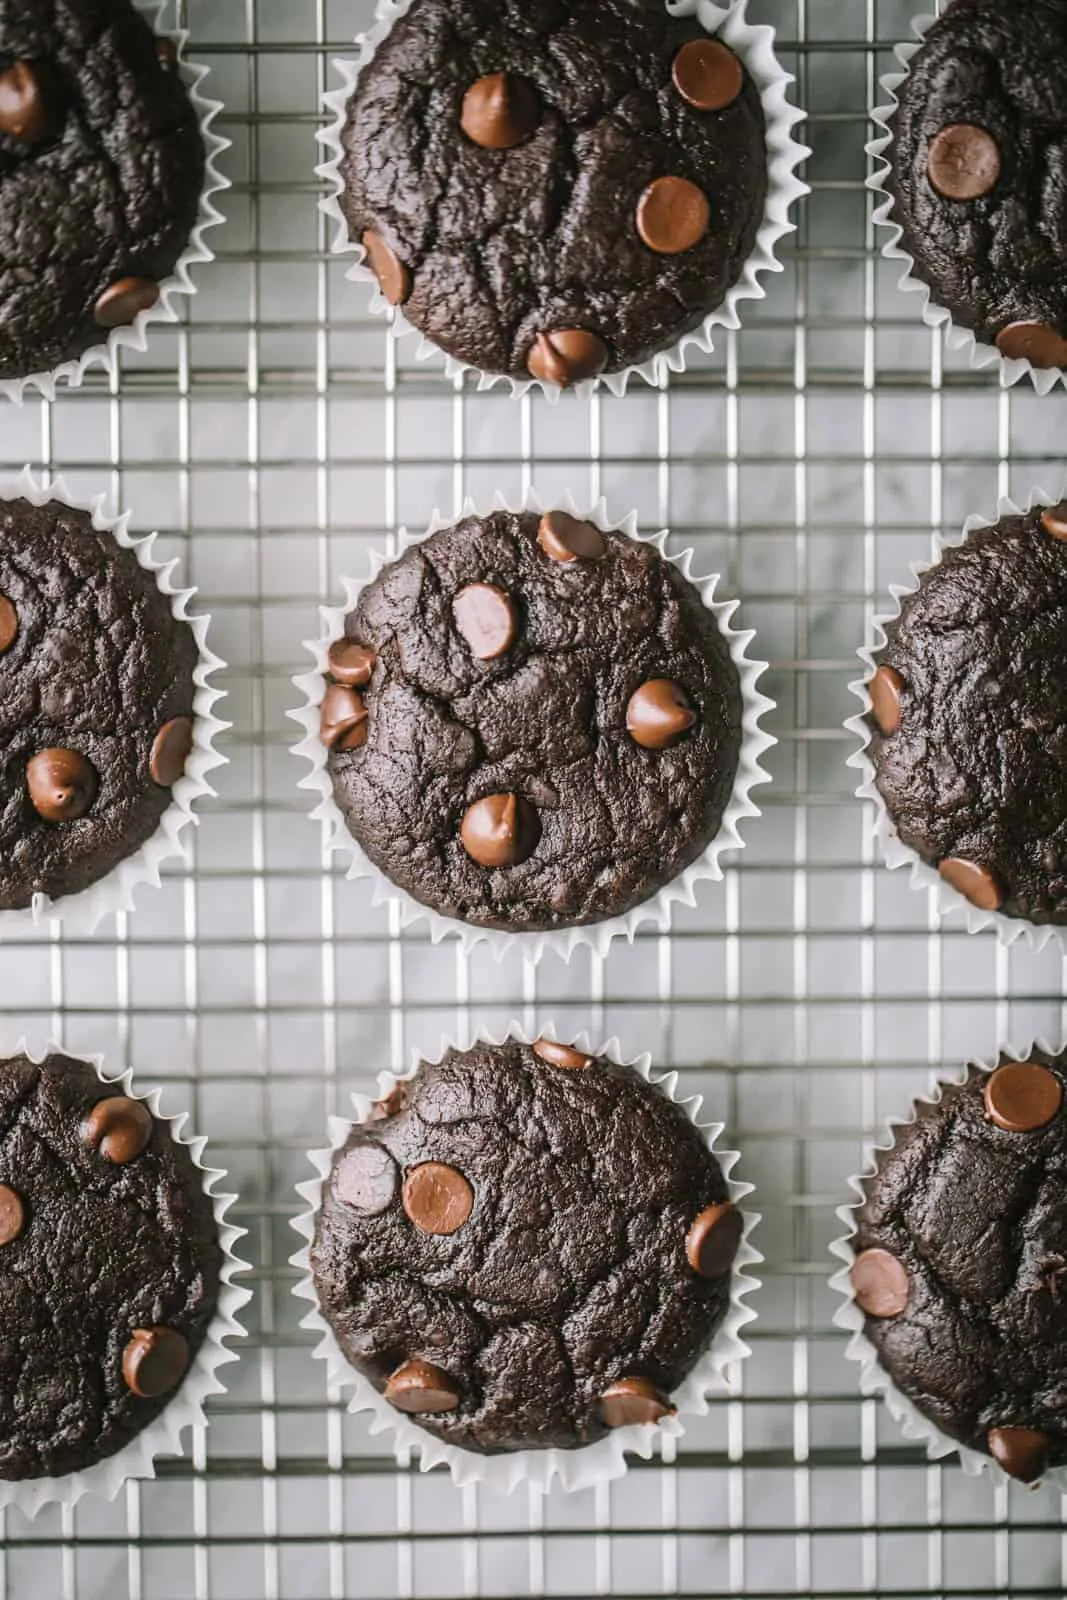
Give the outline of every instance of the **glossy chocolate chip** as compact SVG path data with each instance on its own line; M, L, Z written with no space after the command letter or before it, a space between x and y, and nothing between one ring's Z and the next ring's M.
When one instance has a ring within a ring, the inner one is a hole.
M156 40L156 51L158 60L163 67L169 70L174 69L177 65L179 58L178 46L172 38L165 36L159 36Z
M379 1145L367 1144L353 1147L342 1156L335 1171L334 1184L338 1199L349 1208L367 1215L378 1215L388 1209L394 1197L399 1179L396 1163L388 1151Z
M946 126L931 140L928 156L928 175L933 186L943 197L959 201L970 201L987 195L995 186L1001 174L1001 154L995 139L984 128L964 123Z
M452 1235L465 1225L473 1210L474 1192L466 1177L456 1168L437 1162L425 1162L411 1169L405 1177L402 1196L403 1209L413 1224L422 1232L434 1235Z
M1015 1133L1029 1133L1046 1127L1060 1111L1063 1097L1060 1081L1049 1069L1038 1063L1007 1063L997 1068L985 1082L984 1101L987 1117L1003 1130Z
M729 1201L708 1206L696 1217L686 1236L686 1251L690 1266L704 1278L719 1278L724 1276L730 1271L743 1236L744 1223L741 1213Z
M458 592L452 604L457 628L467 642L475 659L494 660L505 654L514 642L517 630L517 615L513 601L505 590L490 584L479 583L469 585Z
M331 644L328 654L328 672L338 684L351 688L363 688L370 682L376 660L376 653L373 649L343 637Z
M608 364L609 352L603 340L595 334L584 330L564 329L538 335L527 357L528 370L534 378L564 387L599 375Z
M1067 542L1067 503L1061 502L1058 506L1046 508L1041 515L1041 523L1046 533L1055 540L1062 542Z
M15 1241L22 1233L25 1223L25 1208L23 1200L17 1192L8 1185L0 1184L0 1247L5 1246Z
M1025 1483L1032 1483L1042 1477L1047 1469L1049 1449L1052 1441L1046 1433L1027 1428L1010 1426L990 1429L987 1438L990 1455L1011 1477Z
M404 1109L405 1101L404 1089L402 1084L396 1084L385 1097L373 1102L368 1120L376 1122L384 1120L397 1114Z
M464 97L461 116L461 129L473 143L485 149L498 150L510 149L524 142L536 128L540 120L540 104L536 91L528 80L516 74L501 72L484 76L471 85Z
M32 62L18 61L0 74L0 131L25 144L41 143L52 137L55 126L38 68Z
M18 614L12 601L6 595L0 595L0 654L5 653L14 642L18 634Z
M901 1314L907 1306L909 1294L909 1282L906 1269L897 1257L885 1249L874 1247L861 1252L855 1257L850 1270L852 1288L857 1303L866 1315L881 1320L893 1318Z
M648 1380L638 1377L625 1377L612 1384L600 1397L599 1406L602 1419L609 1429L637 1424L656 1424L675 1409L667 1397Z
M478 864L487 868L509 867L522 863L532 855L540 839L540 820L534 807L523 798L512 794L498 794L484 797L470 806L463 817L460 833L461 841L468 855Z
M1003 902L1003 893L993 874L982 865L960 858L947 858L939 864L938 870L942 878L977 908L986 911L997 911Z
M902 715L901 702L904 680L900 672L890 666L880 666L868 684L874 719L883 735L890 735L899 729Z
M540 1038L532 1046L533 1053L547 1064L560 1069L569 1071L585 1069L595 1064L594 1057L552 1040Z
M1054 328L1038 322L1017 322L1008 325L997 335L996 342L1001 354L1008 359L1027 359L1037 369L1067 368L1067 340Z
M374 274L384 298L392 306L402 305L409 297L413 286L410 270L380 234L373 230L367 230L362 236L361 242L366 253L368 266Z
M34 808L45 821L59 823L78 819L88 812L96 796L98 785L97 775L90 761L81 752L59 748L48 748L35 755L27 764L26 773L29 795Z
M412 1414L434 1414L453 1410L459 1405L459 1392L447 1374L432 1364L419 1360L411 1360L404 1363L393 1372L386 1383L384 1397L395 1409Z
M178 1386L188 1369L190 1354L187 1341L181 1333L168 1327L157 1326L147 1329L135 1329L123 1352L122 1373L128 1388L139 1397L151 1399L170 1393Z
M736 100L743 86L743 69L737 56L718 41L709 38L693 40L682 46L675 57L672 70L673 81L678 92L691 106L700 111L717 111L726 108Z
M710 225L710 207L706 194L696 185L678 176L666 176L656 180L645 189L639 199L636 216L637 230L644 243L657 254L670 255L683 253L695 247L706 234Z
M161 727L152 745L149 764L150 774L154 782L161 787L172 787L184 774L186 763L193 747L193 720L185 715L170 720Z
M641 747L652 750L662 750L677 744L696 723L697 717L684 691L673 680L653 679L640 686L631 697L627 706L626 721L629 734Z
M81 1136L85 1143L98 1152L103 1158L116 1165L128 1164L140 1156L150 1141L154 1124L150 1110L142 1100L124 1096L111 1096L97 1102L82 1122Z
M343 685L332 683L327 686L320 710L320 732L323 743L330 749L337 747L348 748L353 746L343 743L347 736L356 731L361 731L362 735L358 742L362 744L366 735L367 710L362 697L355 691Z
M156 305L160 296L159 284L152 280L130 276L117 281L101 294L94 307L94 319L99 326L108 330L131 324L140 313Z
M542 517L538 529L538 541L545 554L559 563L571 563L577 560L594 560L603 557L607 548L607 540L594 524L576 518L564 512L548 512Z

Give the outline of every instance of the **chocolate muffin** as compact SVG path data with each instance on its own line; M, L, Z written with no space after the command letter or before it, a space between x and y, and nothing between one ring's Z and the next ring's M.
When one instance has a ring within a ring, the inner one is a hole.
M702 324L740 277L755 244L768 188L764 115L757 87L739 58L692 20L674 19L660 0L414 0L363 71L344 117L339 203L353 240L361 243L386 299L445 352L485 372L564 385L643 362Z
M877 785L901 840L979 908L1042 924L1067 922L1067 508L1066 504L1006 517L947 551L902 603L900 617L886 627L887 640L869 688L873 707L868 719Z
M914 260L914 272L957 323L1009 358L1025 358L1041 369L1067 365L1067 109L1067 2L1057 0L954 0L928 31L897 92L899 104L892 117L887 188L893 199L892 218L903 230L902 246Z
M23 1056L0 1061L0 1479L56 1477L81 1470L118 1452L159 1415L178 1389L205 1338L218 1298L222 1258L213 1209L187 1147L176 1142L143 1102L102 1081L88 1063L53 1054L38 1064Z
M336 1156L323 1193L310 1259L320 1307L348 1360L398 1409L445 1442L484 1454L552 1447L575 1450L626 1424L659 1422L673 1411L671 1396L710 1345L728 1310L733 1262L744 1229L721 1169L687 1114L634 1070L544 1039L529 1047L516 1041L449 1052L440 1064L423 1063L350 1136Z
M893 1383L943 1434L993 1458L1012 1476L1028 1483L1067 1461L1067 1124L1063 1111L1067 1059L1037 1049L1025 1064L1004 1058L994 1073L972 1066L964 1085L947 1088L938 1104L918 1103L914 1122L895 1129L893 1147L877 1154L877 1172L865 1182L865 1202L858 1208L851 1281L868 1336Z
M108 532L94 529L90 515L55 501L39 508L19 499L0 502L0 910L26 908L38 894L56 899L84 890L137 850L156 831L192 746L194 681L199 652L191 626L175 618L153 575Z
M0 8L0 378L13 379L45 372L79 356L158 301L161 282L171 275L194 230L207 160L197 115L179 75L173 41L157 38L130 0L65 0L62 5L14 0Z
M423 905L473 925L506 930L550 930L614 917L648 899L698 857L718 832L732 792L741 746L742 698L738 671L715 618L697 591L654 546L558 513L501 513L469 518L409 548L365 589L331 652L321 723L336 800L353 835L376 866Z

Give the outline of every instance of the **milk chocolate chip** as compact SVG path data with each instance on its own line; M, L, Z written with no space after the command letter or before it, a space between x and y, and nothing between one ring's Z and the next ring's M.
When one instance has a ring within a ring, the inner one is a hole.
M567 329L538 334L526 361L532 377L564 387L601 374L608 363L609 353L604 341L595 334L584 330Z
M600 530L592 523L578 519L564 512L548 512L542 517L538 530L538 541L542 549L551 559L563 563L571 563L577 560L593 560L601 558L606 553L607 542Z
M636 689L628 704L626 719L628 731L637 744L649 750L662 750L677 744L698 720L684 691L674 682L664 679L653 679Z
M124 1096L111 1096L97 1102L82 1122L81 1133L83 1141L114 1165L125 1165L137 1158L147 1146L151 1138L154 1124L151 1113L144 1101Z
M170 720L161 727L153 743L149 761L150 774L154 782L161 787L172 787L183 776L187 759L193 749L193 720L185 715Z
M128 1388L139 1397L152 1399L161 1397L177 1387L188 1369L190 1354L187 1341L181 1333L171 1328L158 1326L147 1329L136 1329L124 1350L122 1361L122 1374Z
M94 307L94 319L100 327L109 330L131 324L139 313L156 305L160 296L160 285L152 280L130 276L117 281L101 294Z
M467 642L474 657L480 660L494 660L505 654L514 642L517 630L517 615L513 601L505 590L490 584L479 583L469 585L458 592L452 605L457 627Z
M45 141L53 135L54 125L38 68L31 62L19 61L0 74L0 131L25 144L37 144Z
M1039 1130L1048 1125L1060 1111L1063 1098L1062 1088L1058 1077L1041 1064L1029 1062L1018 1063L1011 1062L998 1067L985 1081L984 1102L987 1117L1003 1130L1015 1133L1027 1133Z
M908 1273L902 1263L889 1251L876 1247L860 1252L855 1258L849 1271L855 1300L866 1315L879 1319L895 1318L905 1310L909 1295Z
M460 125L470 141L483 148L497 150L510 149L524 142L536 128L540 119L539 101L533 86L523 77L508 72L499 72L482 77L470 86L464 97Z
M612 1384L600 1398L599 1407L602 1419L609 1428L639 1424L656 1424L675 1409L668 1398L648 1380L640 1377L625 1377Z
M96 772L88 758L78 751L60 748L48 748L33 756L27 764L26 773L30 800L38 814L46 821L56 823L78 819L89 811L97 792L98 782Z
M405 1178L402 1196L403 1207L410 1220L422 1232L434 1235L452 1235L469 1220L474 1204L474 1192L466 1177L455 1168L438 1162L425 1162L411 1169Z
M709 1278L723 1277L730 1271L743 1235L743 1216L729 1201L708 1206L696 1217L686 1236L686 1253L691 1266L702 1276Z
M440 1368L420 1360L409 1360L396 1369L387 1381L384 1392L385 1399L396 1409L409 1414L443 1413L455 1409L459 1403L459 1393L452 1381Z
M367 230L362 236L361 242L367 256L367 263L377 280L383 296L390 305L399 306L409 298L412 286L411 272L380 234L373 230Z
M648 185L639 199L636 216L637 230L644 243L656 253L667 255L681 254L693 248L706 234L710 225L710 207L706 194L696 185L678 176L665 176Z
M461 841L469 856L480 865L487 868L509 867L522 863L532 855L540 839L540 822L536 811L524 798L511 794L498 794L485 797L470 806L463 817L460 833Z

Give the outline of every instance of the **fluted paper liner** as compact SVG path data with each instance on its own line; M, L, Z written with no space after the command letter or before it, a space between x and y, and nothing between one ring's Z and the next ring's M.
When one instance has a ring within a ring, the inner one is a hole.
M880 1363L877 1350L865 1334L865 1316L855 1300L850 1277L858 1212L866 1200L865 1183L877 1174L876 1155L895 1148L898 1129L914 1124L920 1106L938 1106L946 1090L966 1084L970 1074L969 1065L953 1078L933 1074L929 1094L915 1097L907 1117L887 1119L880 1139L869 1145L863 1170L849 1178L848 1186L858 1198L836 1209L835 1213L847 1232L830 1244L830 1253L844 1264L830 1277L830 1286L844 1301L834 1314L834 1324L851 1335L844 1355L860 1366L859 1387L864 1396L880 1398L907 1440L925 1445L928 1458L935 1462L957 1454L965 1474L974 1478L989 1470L998 1483L1021 1484L1005 1472L993 1458L966 1445L939 1429L896 1385ZM1000 1047L994 1060L973 1062L982 1071L991 1074L1004 1059L1019 1062L1030 1060L1035 1048L1055 1057L1059 1052L1036 1039L1026 1053L1008 1045ZM1052 1469L1039 1481L1067 1492L1067 1467Z
M179 560L160 563L152 553L157 534L135 538L129 534L130 512L115 517L106 511L107 497L102 494L88 503L71 495L62 477L38 479L27 466L17 475L0 475L0 500L23 498L38 508L54 501L91 515L93 528L111 533L119 546L134 551L140 567L153 574L161 592L170 599L173 616L192 629L200 657L193 674L193 748L187 760L183 777L171 788L171 801L151 839L85 890L54 900L38 892L28 908L0 911L0 940L19 936L39 926L60 926L68 933L91 934L106 916L133 910L135 890L144 883L160 887L160 867L169 860L187 855L180 836L196 820L193 803L215 792L206 775L227 761L214 748L215 737L229 725L216 718L212 709L225 692L210 685L210 677L225 665L206 644L210 616L189 611L197 590L177 587L174 581Z
M348 877L375 879L374 903L398 902L402 927L426 919L433 943L457 934L468 952L487 942L499 959L516 947L534 961L550 950L568 960L575 949L584 946L603 956L617 936L632 941L641 924L653 921L661 932L669 929L673 904L694 905L696 885L703 880L720 881L724 875L721 858L725 851L744 848L738 825L761 812L750 796L753 788L770 779L759 760L777 741L760 727L760 718L775 705L757 687L766 664L747 657L755 631L736 631L731 624L740 602L715 600L719 575L699 579L691 572L692 549L669 555L667 530L650 536L638 532L636 512L619 521L611 521L603 498L591 508L580 507L568 493L546 505L532 488L519 505L511 505L498 493L487 512L468 499L459 518L442 518L436 512L427 531L414 535L401 528L394 557L372 552L370 574L362 580L343 579L347 602L341 607L321 607L324 632L305 646L315 657L315 671L293 677L304 703L289 715L305 730L293 753L311 763L311 771L299 784L319 797L311 817L326 826L327 849L349 854ZM733 792L718 833L695 861L645 902L618 917L548 932L510 932L484 928L445 916L417 901L374 866L348 829L334 796L319 726L329 645L344 634L345 616L354 608L363 590L404 551L468 516L486 516L495 511L542 513L557 508L595 524L603 533L616 531L653 545L698 591L706 607L713 613L740 677L742 700L742 741Z
M20 404L31 390L52 401L59 386L80 387L91 368L102 368L114 379L121 349L145 352L153 323L178 323L182 298L196 294L191 270L215 258L203 237L208 230L224 220L214 203L214 197L231 185L217 167L218 158L231 144L212 127L223 105L207 96L203 90L209 68L187 60L185 53L189 30L163 27L171 9L170 0L134 0L157 36L171 38L179 50L174 70L179 74L199 121L205 152L205 175L197 216L189 240L170 275L161 281L157 304L140 312L130 324L112 330L78 357L49 370L0 381L0 393Z
M934 560L908 564L913 582L889 586L894 609L875 618L872 625L873 642L858 651L865 677L850 684L850 691L860 700L864 711L845 720L845 729L859 739L862 747L848 758L848 764L862 774L856 797L874 803L874 832L887 868L911 867L911 887L933 890L939 915L964 911L968 932L975 933L994 927L999 942L1007 947L1022 939L1039 952L1055 937L1067 953L1067 929L1053 924L1036 925L1018 917L979 909L943 879L938 871L900 840L895 824L876 785L876 770L868 752L873 735L866 719L873 708L868 686L887 641L886 628L900 617L902 601L918 592L920 578L938 564L944 551L962 546L973 531L994 526L1003 518L1020 516L1039 506L1059 504L1059 497L1051 496L1039 488L1032 491L1024 509L1007 496L1000 497L996 519L975 515L968 518L960 535L934 535Z
M748 0L722 4L707 0L667 0L666 8L674 18L693 18L739 55L760 92L766 123L768 187L763 220L752 252L737 283L728 290L722 304L705 317L701 325L643 363L573 385L573 392L588 396L601 385L614 395L623 395L633 375L652 385L663 385L669 372L684 372L690 347L711 353L716 329L737 330L742 324L740 308L745 301L765 298L761 275L783 270L776 253L780 241L797 227L790 219L791 208L811 189L796 174L811 152L792 137L805 113L790 103L787 92L794 79L780 66L774 51L774 28L747 22ZM564 390L542 379L517 379L505 373L486 373L442 351L406 320L401 309L391 308L379 290L361 243L352 240L338 198L343 189L340 168L343 156L341 141L347 104L359 78L398 19L407 13L415 0L378 0L375 24L356 39L357 57L333 61L342 85L326 93L324 101L329 122L317 135L328 157L316 170L330 187L320 206L334 227L332 253L357 255L346 277L372 286L371 312L391 318L391 330L396 339L412 333L419 338L418 361L442 355L449 378L475 373L480 391L506 382L515 398L537 389L555 403Z
M41 1054L33 1053L22 1036L16 1039L0 1028L0 1058L24 1055L37 1064L53 1053L91 1065L101 1083L126 1096L143 1100L158 1121L167 1124L171 1140L186 1147L202 1176L202 1188L211 1201L223 1256L217 1307L204 1340L179 1388L161 1413L128 1444L113 1455L81 1471L62 1476L0 1481L0 1509L14 1508L32 1519L47 1504L73 1506L88 1493L112 1500L127 1480L154 1478L156 1457L183 1455L182 1434L187 1429L206 1429L205 1401L226 1389L218 1369L239 1358L225 1341L246 1336L236 1314L251 1298L250 1291L234 1281L237 1275L251 1269L236 1254L236 1244L247 1232L226 1219L236 1196L218 1191L226 1171L205 1165L206 1138L186 1132L187 1112L167 1113L161 1110L162 1093L159 1089L143 1094L135 1087L132 1068L112 1076L105 1071L101 1056L79 1056L59 1042L50 1042Z
M441 1441L390 1405L367 1378L349 1364L319 1307L311 1271L310 1252L324 1184L328 1180L334 1158L356 1123L365 1121L374 1103L364 1095L352 1094L355 1118L331 1117L328 1122L329 1147L308 1152L316 1177L296 1187L309 1208L291 1224L306 1242L290 1261L302 1273L293 1294L312 1305L300 1325L319 1336L313 1355L327 1363L329 1383L351 1393L349 1412L366 1412L371 1435L388 1435L395 1455L413 1451L423 1472L444 1464L458 1487L481 1483L507 1495L523 1482L544 1493L557 1481L567 1492L586 1489L626 1474L628 1453L650 1460L659 1442L684 1436L683 1416L708 1414L708 1395L725 1396L737 1392L740 1364L751 1352L739 1334L757 1315L743 1300L761 1284L745 1270L764 1259L749 1241L760 1215L743 1209L744 1235L734 1261L729 1309L709 1348L670 1398L677 1410L657 1425L630 1425L612 1430L603 1440L575 1449L526 1449L490 1457ZM634 1069L682 1108L707 1141L727 1181L729 1201L739 1207L754 1187L730 1176L740 1158L737 1152L715 1149L724 1125L700 1122L701 1096L679 1100L677 1072L654 1078L649 1054L627 1060L616 1037L595 1050L584 1033L565 1040L583 1051ZM533 1040L513 1021L502 1039L480 1030L467 1044L443 1037L434 1062L440 1061L450 1049L466 1049L479 1042L497 1046L511 1040L529 1045ZM410 1072L399 1076L387 1070L378 1075L379 1098L414 1075L424 1058L415 1050ZM558 1038L557 1030L548 1023L535 1037Z
M1035 367L1028 359L1010 359L1002 356L997 346L979 341L975 332L956 323L947 307L935 303L934 290L919 275L912 257L903 246L903 229L893 216L894 198L886 186L892 169L889 157L894 140L890 125L899 105L898 91L908 76L912 58L918 53L927 32L937 19L928 13L914 17L911 25L917 41L901 43L894 52L904 70L883 76L879 83L889 102L871 109L871 119L880 131L865 147L874 167L866 182L869 189L883 198L873 213L873 221L888 232L881 253L887 260L903 264L904 270L897 286L902 292L920 296L922 321L933 330L944 330L947 349L965 352L972 371L983 371L999 367L1003 386L1015 385L1025 374L1039 395L1047 395L1059 382L1067 382L1063 369Z

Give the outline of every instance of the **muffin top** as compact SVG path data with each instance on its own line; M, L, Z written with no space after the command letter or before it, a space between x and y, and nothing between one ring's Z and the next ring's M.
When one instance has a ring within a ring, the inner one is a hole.
M310 1258L321 1308L347 1358L397 1408L445 1441L482 1453L585 1445L623 1424L658 1422L672 1411L670 1395L692 1369L726 1315L742 1226L719 1165L685 1112L634 1070L544 1040L450 1051L439 1065L424 1063L347 1138L326 1181Z
M1067 1464L1067 1121L1063 1113L1066 1058L1038 1050L1022 1065L1003 1058L993 1075L974 1066L964 1085L948 1088L938 1104L919 1103L915 1122L894 1129L893 1148L877 1153L877 1173L865 1182L866 1199L858 1211L852 1287L880 1361L899 1389L941 1430L972 1449L991 1455L1013 1477L1033 1482L1049 1467Z
M902 841L977 906L1039 923L1067 922L1067 504L1009 517L950 548L903 601L899 620L890 623L872 683L871 746L877 785Z
M44 6L37 0L7 0L0 10L0 375L8 380L47 371L107 339L108 330L131 321L158 298L159 284L171 274L195 226L205 170L205 153L196 114L178 74L173 43L157 38L129 0L70 0Z
M410 547L364 590L331 654L322 723L335 795L349 828L372 861L396 884L437 912L481 926L518 931L563 928L619 915L650 897L694 860L718 832L733 786L740 753L742 703L739 675L715 618L693 585L651 545L559 513L500 513L468 519Z
M89 515L54 501L38 509L22 499L0 504L0 909L25 908L39 892L56 899L85 889L141 846L156 830L190 750L197 645L190 625L176 619L152 572L142 569L133 551L119 546L110 533L95 530Z
M898 92L900 104L892 120L889 189L894 198L892 217L903 228L905 248L914 260L917 273L958 324L973 330L983 343L996 343L1005 357L1025 357L1041 368L1067 364L1067 277L1063 242L1067 225L1067 2L1054 0L956 0L927 33Z
M176 1143L144 1103L101 1081L90 1065L55 1054L38 1065L22 1056L0 1061L0 1478L18 1480L74 1473L118 1452L158 1415L176 1391L202 1344L217 1302L222 1258L213 1209L187 1147Z
M404 316L445 351L484 371L565 384L643 362L701 324L740 277L762 220L767 184L765 125L758 90L739 59L692 21L671 19L663 0L415 0L362 73L343 124L340 204L353 240L363 243L387 299L403 306Z

